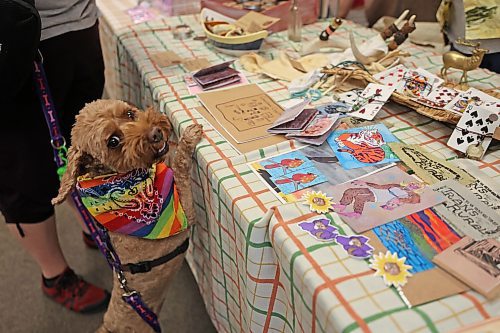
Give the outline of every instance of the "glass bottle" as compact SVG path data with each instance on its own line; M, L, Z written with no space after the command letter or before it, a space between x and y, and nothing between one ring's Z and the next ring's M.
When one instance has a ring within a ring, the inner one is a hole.
M288 31L288 39L295 42L301 42L301 37L302 21L301 14L299 9L298 0L292 0L291 3L289 12Z

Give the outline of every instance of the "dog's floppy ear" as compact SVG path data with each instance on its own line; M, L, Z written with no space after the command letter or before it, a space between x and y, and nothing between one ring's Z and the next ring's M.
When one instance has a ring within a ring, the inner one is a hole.
M56 198L52 199L52 204L55 205L62 203L70 192L72 191L76 183L77 174L79 169L80 163L83 156L82 152L73 146L68 149L67 161L68 159L67 169L62 177L58 194Z

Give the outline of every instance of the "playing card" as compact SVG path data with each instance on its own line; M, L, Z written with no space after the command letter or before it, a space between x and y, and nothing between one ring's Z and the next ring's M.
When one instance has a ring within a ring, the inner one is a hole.
M444 80L429 72L420 68L413 70L408 70L404 75L403 79L399 83L396 90L400 93L414 98L425 97L432 91L442 84Z
M391 68L379 73L372 76L382 84L385 85L392 87L393 86L397 86L398 84L403 78L405 74L408 70L405 66L401 65L398 65L398 66Z
M469 105L460 120L452 134L447 144L451 147L465 153L470 145L477 145L481 147L484 155L492 139L491 136L497 127L500 126L500 118L495 111L474 105Z
M346 104L349 106L351 106L357 102L359 98L359 97L363 90L361 89L355 89L350 91L349 91L338 95L339 99L339 102Z
M432 91L427 95L427 99L434 102L439 105L443 105L440 107L443 107L459 94L459 92L452 88L442 86L437 88Z
M392 87L383 85L370 83L365 89L358 100L359 101L352 106L352 111L349 115L356 117L368 120L372 120L375 116L380 110L385 103L390 97L395 88L393 85Z
M497 106L500 102L499 100L483 92L473 88L471 88L464 92L459 94L448 103L444 108L445 109L450 111L459 113L463 113L469 105L480 106L490 109L490 108L494 109L498 112Z

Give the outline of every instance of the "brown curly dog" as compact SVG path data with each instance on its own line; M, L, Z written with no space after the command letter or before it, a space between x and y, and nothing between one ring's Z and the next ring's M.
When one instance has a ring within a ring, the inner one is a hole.
M167 117L151 109L141 111L124 102L115 100L99 100L86 105L81 111L72 130L72 145L68 151L68 168L62 179L58 196L52 200L53 204L60 204L75 187L77 176L87 175L91 177L113 173L123 173L139 168L150 168L153 164L165 159L171 127ZM113 246L123 264L154 260L172 252L188 238L189 230L176 235L158 240L151 240L110 232L110 238ZM196 145L202 138L202 125L191 125L185 131L179 142L171 164L180 200L190 225L196 221L191 188L190 172L192 165L192 156ZM149 272L137 274L125 273L129 286L138 291L149 308L158 314L161 308L167 286L181 265L184 253L163 264L153 267ZM122 291L116 278L114 282L110 303L102 324L97 332L148 332L153 331L129 305L122 300Z

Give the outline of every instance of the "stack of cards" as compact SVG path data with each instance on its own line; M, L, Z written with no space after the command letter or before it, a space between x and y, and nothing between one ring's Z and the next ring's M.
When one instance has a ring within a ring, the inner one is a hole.
M275 121L272 127L267 130L269 133L276 134L286 134L286 138L291 138L308 144L321 145L327 138L330 133L333 129L334 125L340 114L321 114L317 109L305 108L309 103L311 99L307 99L285 109L284 113Z
M499 108L495 108L495 110L479 107L473 104L469 104L452 134L447 144L449 146L464 153L472 146L477 146L482 153L474 158L481 159L486 151L491 142L493 133L498 126L500 126L500 118L498 114Z
M217 65L202 69L195 73L193 75L194 80L201 86L203 90L206 90L218 88L240 81L239 72L229 66L235 61L229 61Z
M320 145L325 142L328 137L334 129L337 121L339 117L339 113L329 115L317 114L304 130L297 133L291 133L286 135L287 138L291 138L299 141L305 143L315 145Z

